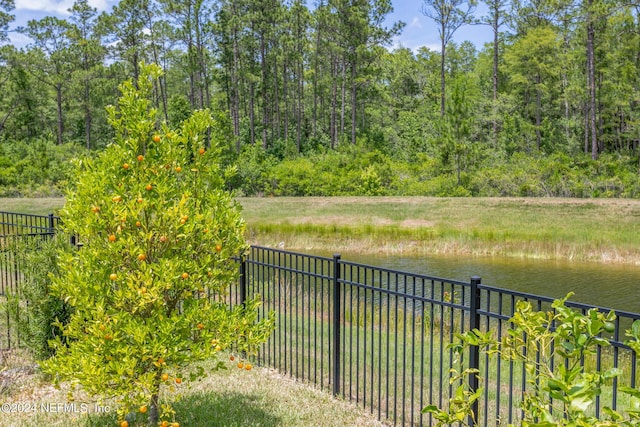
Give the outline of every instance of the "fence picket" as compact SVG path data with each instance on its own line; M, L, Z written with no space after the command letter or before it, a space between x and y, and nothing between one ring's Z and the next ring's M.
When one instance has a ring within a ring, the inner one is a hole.
M393 270L345 261L338 255L328 258L262 247L252 246L247 256L239 258L239 279L237 288L229 291L230 304L239 304L256 294L261 294L263 303L259 314L264 317L271 311L276 313L276 331L263 346L257 361L354 401L382 419L403 425L432 425L432 414L422 414L421 408L430 404L444 406L455 390L448 381L449 370L453 365L454 353L446 347L455 340L455 333L478 328L482 332L492 331L499 335L508 331L517 300L529 300L537 310L547 310L554 299L485 285L475 276L465 282ZM474 402L475 422L483 426L517 422L522 415L518 405L526 388L527 374L522 366L481 356L477 346L463 358L465 365L480 372L469 377L469 383L476 389L484 381L485 397ZM30 238L51 235L58 227L59 219L53 215L41 216L0 212L0 299L10 289L17 291L21 280L20 263L8 242L17 236ZM621 398L618 389L624 386L635 388L638 364L635 353L624 344L620 331L630 328L632 322L640 318L640 314L617 310L616 333L608 339L612 347L599 349L593 362L598 368L607 364L629 368L628 377L617 378L605 398L598 398L593 412L598 415L604 406L615 408ZM0 351L16 347L14 326L7 310L0 326ZM592 307L568 301L567 306L584 311Z

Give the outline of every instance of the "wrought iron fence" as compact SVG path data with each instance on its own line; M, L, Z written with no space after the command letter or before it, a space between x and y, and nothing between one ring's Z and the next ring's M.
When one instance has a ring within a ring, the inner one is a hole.
M479 277L473 277L467 282L398 271L346 261L339 256L324 257L253 246L247 255L239 259L240 281L230 291L226 301L239 305L248 297L258 294L262 296L261 317L275 312L277 329L263 345L256 361L355 402L379 418L397 425L433 425L431 415L422 413L421 409L430 403L444 408L456 391L449 381L449 372L454 366L457 356L449 345L456 340L455 334L477 328L500 336L512 328L509 320L514 314L517 301L527 300L538 310L549 310L554 299L483 285ZM470 353L462 356L463 367L478 368L481 385L474 376L471 386L484 386L485 394L475 407L479 425L504 425L518 422L522 416L519 405L528 386L529 374L522 364L491 358L472 347ZM610 347L602 348L582 361L585 370L624 367L625 375L614 380L597 401L593 411L597 417L605 406L615 408L628 404L619 391L621 386L637 387L638 362L635 353L625 345L623 333L640 314L618 311L615 332L609 339ZM55 229L58 220L51 215L46 217L27 216L23 217L0 216L13 236L17 230L27 230L29 235L45 235ZM0 279L1 289L17 289L20 275L16 259L4 245L0 263L0 274L11 279ZM16 344L8 316L3 325L0 321L0 349ZM569 302L569 306L585 313L592 307ZM19 228L9 223L18 217Z
M24 278L24 253L22 249L30 246L54 234L59 223L59 218L52 214L45 216L4 212L0 212L0 302L5 302L10 295L18 295L20 284ZM0 304L0 350L7 349L20 346L20 337L17 325L17 319L14 319L6 304Z
M473 277L467 282L397 271L345 261L338 255L328 258L254 246L241 263L242 271L240 301L244 295L260 294L263 299L262 316L272 311L276 313L276 331L262 347L258 362L353 401L377 416L396 425L433 425L435 420L420 410L431 403L444 408L456 391L449 381L449 372L454 367L456 355L449 344L456 342L455 334L477 328L502 337L512 326L509 321L516 309L516 301L529 301L534 309L549 311L555 299L483 285L479 277ZM472 387L482 386L486 391L475 407L478 425L493 426L517 423L523 417L519 404L529 387L531 377L523 363L504 361L481 353L477 347L471 347L471 352L462 356L462 367L478 368L480 374L471 378ZM640 314L616 310L615 332L608 339L612 346L600 348L580 361L585 370L624 367L625 374L603 390L593 409L594 415L599 416L605 406L615 409L630 403L619 392L621 386L637 388L638 363L635 353L625 345L623 333ZM592 306L568 302L567 306L586 313ZM599 311L608 312L608 308L600 307Z

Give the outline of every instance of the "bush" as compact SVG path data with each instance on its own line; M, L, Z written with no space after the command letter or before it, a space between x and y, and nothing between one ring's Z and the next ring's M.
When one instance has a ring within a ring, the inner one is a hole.
M19 260L20 270L23 275L18 294L8 295L9 308L12 312L12 318L17 322L21 343L27 347L37 359L44 360L54 355L54 349L48 344L52 340L58 339L65 344L66 340L62 333L62 327L68 323L71 311L71 307L65 302L50 293L52 278L62 274L58 262L59 253L70 253L73 249L66 236L59 235L51 236L46 236L19 236L14 241L14 250Z
M150 107L153 82L162 73L158 67L142 65L138 84L128 80L120 86L122 94L117 107L108 108L110 122L116 130L115 142L95 157L80 162L76 188L67 194L67 202L60 215L65 233L79 236L83 246L80 251L59 252L61 276L53 278L51 289L53 295L67 302L73 309L68 324L55 324L62 329L67 342L59 338L53 341L55 356L43 363L43 369L59 381L66 380L103 399L113 399L122 424L136 423L145 419L153 426L160 420L176 419L172 406L160 402L161 388L178 389L208 373L196 363L214 357L225 349L248 355L255 354L258 344L264 342L272 329L273 319L257 320L257 298L230 309L223 301L228 289L237 282L238 265L233 258L245 251L244 226L238 203L223 188L225 184L219 163L223 132L209 111L196 111L176 129L156 127L156 111Z
M630 397L631 406L623 412L604 406L599 417L594 416L593 406L600 401L603 387L624 373L619 367L585 368L585 357L600 352L611 344L603 335L615 333L616 317L614 312L603 313L594 308L584 312L569 308L565 304L570 294L563 299L555 300L547 312L534 310L530 301L518 301L507 332L504 336L493 338L494 331L482 332L475 330L456 335L460 341L449 346L457 356L457 367L453 369L450 384L457 384L455 395L449 402L448 408L444 410L435 405L426 406L423 411L431 413L437 421L437 425L476 425L478 415L474 413L474 403L479 401L484 391L481 387L475 390L470 387L469 377L478 374L478 370L462 368L462 358L472 346L476 346L491 356L498 356L508 362L522 363L527 373L526 385L520 405L522 412L521 425L545 427L559 426L576 427L637 425L640 420L639 402L640 390L622 386L618 390ZM627 335L631 338L625 344L631 347L636 353L640 352L640 321L635 321Z

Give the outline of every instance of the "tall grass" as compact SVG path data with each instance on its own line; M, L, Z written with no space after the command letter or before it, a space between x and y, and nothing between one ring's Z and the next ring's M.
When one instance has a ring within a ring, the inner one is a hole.
M268 246L282 244L291 249L362 252L417 253L461 253L481 255L630 263L640 265L640 200L630 199L482 198L376 197L308 197L300 198L283 197L279 198L239 198L247 224L247 236L252 243ZM65 200L61 199L0 199L0 210L39 214L47 214L63 206Z
M528 199L458 198L366 198L357 198L296 198L240 199L249 228L249 237L258 244L274 245L283 242L288 248L303 249L334 250L347 247L359 252L440 252L556 259L566 259L640 264L640 223L636 219L640 212L640 200Z

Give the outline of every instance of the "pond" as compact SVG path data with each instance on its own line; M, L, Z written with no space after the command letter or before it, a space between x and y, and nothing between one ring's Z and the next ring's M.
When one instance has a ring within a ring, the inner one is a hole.
M640 312L640 267L631 265L539 260L492 257L452 256L435 255L423 256L354 254L342 252L342 260L372 265L398 270L463 281L468 281L471 276L480 276L483 284L545 296L556 298L564 297L568 292L575 292L572 301L632 312Z

